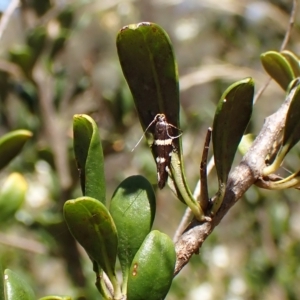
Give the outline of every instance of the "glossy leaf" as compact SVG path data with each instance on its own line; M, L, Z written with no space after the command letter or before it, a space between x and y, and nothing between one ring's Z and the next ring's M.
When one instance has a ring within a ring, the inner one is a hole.
M282 142L283 147L287 146L287 153L300 139L300 81L296 79L295 85L296 89L288 110L286 118L286 120L284 128L283 143Z
M135 256L132 263L128 280L127 300L142 300L140 299L155 300L164 299L170 288L172 282L176 259L176 255L174 245L171 239L167 235L155 230L150 233Z
M178 76L177 67L170 39L164 30L159 25L152 23L144 22L137 24L133 24L123 27L120 31L117 37L117 48L120 62L123 72L133 96L143 130L147 128L157 114L165 114L168 123L180 129L179 120L179 99ZM175 150L172 154L171 171L168 182L170 187L179 199L188 205L192 210L197 219L202 220L204 215L200 207L188 187L184 173L184 168L182 156L182 152L181 137L172 140ZM153 143L154 124L148 130L146 137L149 145ZM152 153L156 160L153 148Z
M81 197L74 200L70 200L65 203L63 210L65 220L71 233L87 252L91 259L95 260L111 279L116 275L114 269L116 261L118 242L117 231L113 219L105 206L100 202L95 199L88 197Z
M291 66L288 60L281 54L275 51L269 51L262 54L261 55L261 61L264 68L269 75L285 90L286 90L289 84L295 77Z
M124 74L134 99L135 103L144 132L156 115L163 112L166 116L168 122L179 129L179 93L177 68L171 43L169 38L165 31L159 26L153 23L144 22L142 23L129 25L122 28L117 37L117 46L120 63ZM173 141L180 154L181 160L181 147L179 139L174 139ZM146 135L150 146L154 138L151 135ZM153 133L155 126L151 126L147 133Z
M128 271L134 256L140 247L144 240L151 230L155 215L156 201L154 192L150 183L143 176L131 176L124 180L117 188L112 198L110 206L110 212L113 218L117 228L119 240L118 255L121 264L123 275L123 284L125 285L127 282Z
M35 300L36 298L33 291L29 285L18 275L12 271L8 269L6 269L4 273L4 279L5 299L8 300L14 300L18 299L27 300Z
M291 67L293 71L294 77L299 77L300 75L300 70L299 59L293 52L286 50L283 51L279 53L284 56L287 61L289 62L290 66Z
M22 175L18 173L12 173L6 180L0 190L0 223L6 222L7 220L11 219L18 210L25 200L26 195L28 187L27 183Z
M74 145L75 156L80 176L82 190L84 195L94 198L105 204L106 200L106 190L104 170L104 161L102 148L98 128L94 120L90 117L86 115L75 115L73 119Z
M277 171L280 167L286 155L293 146L299 141L300 137L299 131L300 127L300 123L299 119L300 115L299 113L300 103L300 97L299 93L300 87L300 78L295 78L289 85L287 93L288 93L287 97L291 99L290 105L287 114L284 128L282 144L280 148L277 153L276 157L271 164L265 167L262 172L262 175L265 176L269 175ZM299 176L295 173L285 179L281 180L280 179L280 183L274 183L277 189L282 188L290 184L294 185L295 177ZM275 189L273 186L272 189ZM289 183L286 182L289 181Z
M32 133L30 131L24 130L16 130L8 133L4 135L0 138L0 169L4 168L8 163L20 153L24 145L27 141L29 139L32 137Z
M250 77L233 84L225 91L220 100L217 107L214 119L213 126L212 138L215 162L217 172L219 181L223 183L227 182L228 175L231 168L236 151L251 117L253 104L254 86L254 82Z
M144 131L158 113L164 113L167 117L168 122L179 128L179 96L177 68L171 43L169 37L161 27L156 24L147 22L137 24L133 24L123 27L120 31L117 37L117 48L120 62L123 72L133 96L141 123Z

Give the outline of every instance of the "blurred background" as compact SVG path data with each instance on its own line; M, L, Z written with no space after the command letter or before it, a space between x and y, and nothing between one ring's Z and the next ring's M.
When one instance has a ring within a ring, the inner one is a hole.
M91 263L82 249L75 244L63 222L61 211L64 202L81 195L72 146L72 115L85 113L91 115L99 126L104 151L108 200L122 180L131 175L140 174L156 185L156 167L145 141L131 151L143 133L137 117L132 98L119 65L115 43L117 33L124 25L145 21L156 22L165 29L172 41L180 75L181 103L181 124L186 174L192 191L199 178L199 168L206 129L212 125L216 104L224 91L233 82L250 76L254 78L257 92L268 79L260 63L260 53L271 50L279 50L288 26L293 1L209 0L127 0L23 0L10 17L4 31L0 33L0 135L21 128L33 131L33 138L28 142L20 155L0 173L1 184L11 172L21 172L29 185L26 200L13 219L0 221L0 257L5 268L10 268L25 278L39 297L49 294L71 295L75 299L100 299L94 284L95 279ZM275 300L300 299L300 215L299 190L267 191L252 186L244 196L231 210L203 245L199 255L194 255L190 262L175 279L166 300L188 299L215 300L270 299ZM153 227L173 236L186 208L166 187L163 191L157 190L157 216ZM255 135L259 133L265 117L275 112L284 99L286 93L272 82L256 104L248 131ZM299 11L287 49L300 54L300 15ZM299 169L300 147L296 146L287 157L285 167L293 172ZM214 170L209 177L209 187L211 195L218 189ZM3 13L13 1L0 0L0 9ZM242 158L238 153L235 164Z

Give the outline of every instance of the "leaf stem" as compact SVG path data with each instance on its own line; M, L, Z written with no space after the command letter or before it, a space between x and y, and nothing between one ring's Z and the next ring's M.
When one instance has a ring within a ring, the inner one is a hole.
M219 189L215 196L214 196L212 200L213 204L211 211L211 214L214 215L218 212L219 208L220 208L224 198L226 189L226 184L222 182L219 181Z
M114 290L114 297L113 299L117 300L121 300L122 298L122 294L120 286L116 277L115 274L111 274L109 277L113 286Z
M300 185L300 170L281 180L276 181L268 182L268 189L273 190L280 190L290 188L295 188Z
M277 155L275 159L272 164L266 167L262 170L262 176L267 176L273 173L277 170L278 170L282 163L284 158L287 153L289 149L289 144L286 144L279 150Z
M175 187L179 192L180 196L182 196L183 200L186 204L188 206L189 206L193 213L195 217L198 221L203 221L207 220L207 219L200 205L193 197L189 191L188 187L186 185L185 187L185 182L183 182L183 173L182 171L178 153L173 153L172 156L171 163L170 168L171 166L171 172Z
M204 146L203 151L202 158L200 166L200 182L201 186L200 201L200 205L203 211L206 212L209 204L208 186L207 179L207 162L209 146L211 138L212 128L208 128L207 132Z
M95 284L97 288L97 289L104 298L106 300L110 300L112 299L113 289L111 285L111 283L107 277L105 279L106 274L100 269L96 261L93 261L93 271L95 272L96 276L96 280Z

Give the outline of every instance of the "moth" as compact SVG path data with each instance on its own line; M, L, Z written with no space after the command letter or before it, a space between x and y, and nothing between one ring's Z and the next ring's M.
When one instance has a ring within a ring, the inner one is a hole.
M158 186L161 190L164 186L168 178L168 174L170 170L171 157L175 147L173 141L175 139L179 138L182 133L176 136L172 136L172 132L173 132L172 128L179 130L178 128L167 122L166 116L163 114L157 114L153 120L146 129L144 135L153 124L153 129L152 131L154 139L152 146L152 150L155 157L157 168L157 174ZM142 137L135 147L137 146L143 137Z
M176 127L168 123L164 114L157 114L154 120L155 127L154 128L154 141L152 145L153 153L155 154L155 158L157 167L157 175L158 185L161 190L164 186L168 178L168 174L170 169L171 158L174 148L173 139L178 138L180 136L171 136L172 131L172 127Z

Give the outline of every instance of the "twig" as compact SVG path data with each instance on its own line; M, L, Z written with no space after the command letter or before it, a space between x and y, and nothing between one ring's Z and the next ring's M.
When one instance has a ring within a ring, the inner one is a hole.
M13 77L19 80L21 80L23 75L21 70L20 67L13 63L3 59L0 59L0 70L9 74Z
M190 208L188 207L187 207L183 216L177 228L173 238L173 242L176 243L179 239L185 229L190 221L193 215L193 214ZM199 182L200 184L200 181Z
M55 111L53 105L53 85L54 87L53 79L50 75L46 74L43 70L36 67L34 71L34 78L38 94L41 113L41 117L43 121L43 125L45 129L46 137L53 151L55 165L59 179L62 191L66 191L70 188L72 181L69 168L67 156L67 141L65 137L65 132L62 128L61 124Z
M12 15L15 10L19 5L19 0L11 0L11 1L8 7L5 11L3 15L2 16L0 23L0 41L2 37L4 32L7 27L9 21Z
M281 51L283 51L286 47L290 38L291 33L294 25L297 9L297 0L293 0L293 4L290 16L289 21L288 27L284 38L281 45L280 50Z
M284 103L275 114L266 119L264 126L248 152L244 157L242 161L234 170L230 175L223 204L212 222L207 222L200 224L194 220L182 236L179 235L186 227L192 215L190 209L187 209L178 227L173 239L176 243L177 262L174 274L178 274L181 269L187 264L192 255L198 252L202 244L225 215L228 211L242 196L253 183L259 178L261 169L264 167L265 163L264 159L275 141L284 125L285 117L289 103L292 98L293 92L291 92ZM289 21L289 25L283 41L280 48L280 52L285 48L289 40L292 29L294 24L297 7L297 0L294 0L292 9ZM253 103L255 104L270 82L272 78L269 78L262 88L255 95ZM199 182L195 190L194 195L200 195L201 191L201 183ZM208 166L213 167L214 165L213 156ZM209 167L208 168L208 173L210 173Z
M201 183L200 204L203 211L206 212L208 207L209 201L208 189L207 178L207 162L209 147L210 142L211 138L212 128L208 128L207 132L204 146L203 150L202 159L200 166L200 179Z
M174 275L178 274L181 269L187 264L193 254L197 253L205 240L219 223L229 210L260 177L261 171L265 166L265 158L271 150L274 143L280 135L284 126L287 111L291 100L295 94L296 88L295 88L287 95L286 99L276 113L266 118L265 122L262 129L250 148L238 166L230 173L224 199L222 205L213 220L209 222L200 223L195 220L193 220L189 227L180 237L175 246L177 256L177 260Z
M256 104L256 103L260 97L266 89L270 83L272 79L273 78L269 77L266 82L258 91L255 95L254 97L253 104L253 105Z
M176 243L180 237L181 235L188 225L193 215L191 210L187 207L187 208L175 233L173 239L174 243ZM193 195L194 199L198 199L200 197L201 191L201 181L199 180L194 191ZM210 174L214 166L214 157L212 157L209 162L207 166L207 174Z
M22 238L21 236L17 236L7 235L0 232L0 243L4 245L20 249L26 251L36 254L44 254L48 253L46 247L42 244L34 240L31 240L27 238Z

